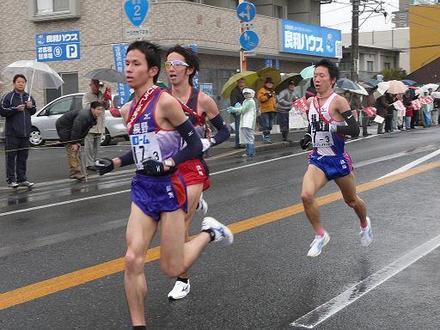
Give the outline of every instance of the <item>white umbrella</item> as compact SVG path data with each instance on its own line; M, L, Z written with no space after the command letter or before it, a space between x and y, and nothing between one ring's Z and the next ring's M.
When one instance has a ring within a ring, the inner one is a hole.
M356 83L356 85L359 87L355 89L349 89L350 92L357 94L366 96L369 95L368 91L362 86L360 84Z
M436 99L440 99L440 92L433 92L431 95L432 97Z
M13 63L7 66L6 68L2 70L2 75L10 80L17 74L22 74L29 80L30 78L29 93L31 95L32 88L35 86L42 89L47 88L52 88L56 89L60 87L64 82L62 78L51 68L45 63L34 60L21 60Z
M376 90L376 92L380 94L380 95L384 95L388 89L389 87L389 83L387 82L381 82L376 86L378 86Z
M439 85L438 84L430 83L428 84L427 84L421 87L421 89L422 89L424 93L425 91L428 92L428 89L432 89L432 91L436 91L439 87Z

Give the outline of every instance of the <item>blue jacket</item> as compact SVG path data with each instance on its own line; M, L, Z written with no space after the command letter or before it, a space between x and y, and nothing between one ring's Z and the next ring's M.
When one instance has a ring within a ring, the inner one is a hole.
M5 126L5 136L25 137L29 137L31 130L31 116L36 113L36 108L34 99L31 96L31 100L33 105L31 108L27 108L23 111L18 111L16 107L24 103L28 100L29 96L26 92L20 93L15 91L10 92L3 96L0 107L0 112L1 116L6 117Z

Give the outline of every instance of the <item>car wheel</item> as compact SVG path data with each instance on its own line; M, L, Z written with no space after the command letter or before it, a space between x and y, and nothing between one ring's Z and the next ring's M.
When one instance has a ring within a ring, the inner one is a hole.
M109 132L107 128L105 128L105 134L101 135L101 146L105 146L110 144L111 140L111 137Z
M30 134L29 139L31 146L38 146L43 145L45 141L44 140L42 137L41 133L36 127L32 127L31 130Z

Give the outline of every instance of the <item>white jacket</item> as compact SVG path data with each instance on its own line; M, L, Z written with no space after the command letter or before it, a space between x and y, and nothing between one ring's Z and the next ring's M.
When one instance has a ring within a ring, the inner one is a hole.
M248 98L250 99L245 99L241 107L234 107L235 110L240 113L240 128L248 128L255 129L256 119L256 104L254 99L252 98Z

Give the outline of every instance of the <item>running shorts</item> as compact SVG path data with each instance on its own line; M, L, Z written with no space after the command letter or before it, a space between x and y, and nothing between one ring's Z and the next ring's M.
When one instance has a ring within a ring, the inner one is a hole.
M187 213L187 196L185 183L182 177L175 172L175 173L168 175L156 177L146 176L138 173L133 177L131 187L131 196L132 202L136 204L145 214L153 218L154 220L159 221L162 212L171 212L181 208Z
M324 156L317 154L309 154L309 163L317 167L323 171L326 176L327 180L332 180L349 175L353 170L351 157L346 153L342 155L330 156Z
M208 189L210 187L209 174L209 170L207 165L204 160L198 159L192 159L184 162L178 165L178 172L182 175L186 185L188 186L203 183L203 191Z

